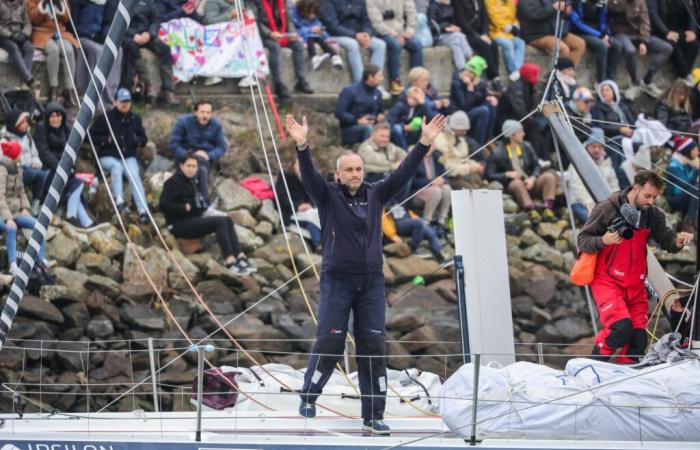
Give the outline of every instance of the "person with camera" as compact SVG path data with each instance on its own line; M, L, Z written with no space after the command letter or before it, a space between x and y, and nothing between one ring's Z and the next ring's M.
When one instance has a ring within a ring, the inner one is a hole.
M652 240L665 251L677 253L692 241L694 235L684 232L676 233L668 226L664 212L653 204L665 185L663 179L653 171L641 170L635 176L633 186L622 191L614 192L606 199L595 205L577 240L579 251L597 255L594 277L590 285L603 327L596 336L593 355L606 362L614 352L619 350L616 363L632 363L639 356L644 354L647 344L648 298L645 285L647 270L647 241Z
M5 0L0 3L0 47L8 53L9 65L17 70L22 80L30 90L33 88L34 82L32 71L34 47L30 39L31 35L32 27L25 4L25 0Z

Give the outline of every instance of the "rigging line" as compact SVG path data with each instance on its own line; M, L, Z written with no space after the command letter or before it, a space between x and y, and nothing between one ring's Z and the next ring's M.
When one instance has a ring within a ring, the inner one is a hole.
M521 409L482 419L475 423L478 425L496 419L502 418L514 414L519 414L530 409L551 404L555 404L560 401L572 397L591 392L620 383L682 365L691 361L695 361L695 359L686 359L680 361L668 364L658 368L613 380L582 390L529 406ZM450 433L472 426L473 421L464 425L428 435L423 437L407 441L393 446L385 447L381 450L388 450L400 448Z
M700 282L700 277L698 277L691 291L689 296L689 300L684 308L682 312L681 318L674 331L678 333L681 325L683 321L682 319L688 315L691 314L689 306L694 303L697 299L697 293ZM692 334L689 334L689 335L692 340Z
M698 133L695 133L665 128L655 128L647 126L640 126L633 124L625 124L627 123L608 121L595 119L591 118L590 121L592 122L611 125L618 125L622 127L626 127L636 129L645 129L651 131L665 132L669 132L675 135L684 135L693 138L698 139Z
M670 277L669 278L677 283L687 287L692 288L694 285L681 280L673 276L668 273L666 273L666 276Z
M697 195L688 191L665 176L661 176L664 180L673 186L679 189L693 198L698 199ZM596 139L596 142L600 143L606 148L622 156L627 160L627 156L623 152L612 146L608 144L604 141L600 141ZM590 131L587 131L575 125L572 125L573 128L579 131L586 133L590 133ZM662 170L664 169L657 164L651 161L651 165L655 167L658 170ZM607 137L604 137L604 140L611 141L617 145L615 141ZM663 172L667 173L666 171Z

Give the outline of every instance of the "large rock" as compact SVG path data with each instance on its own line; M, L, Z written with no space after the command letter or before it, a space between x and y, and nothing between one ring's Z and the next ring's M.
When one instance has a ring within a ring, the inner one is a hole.
M53 239L47 243L47 254L56 260L59 266L66 267L72 266L77 260L81 254L81 245L69 236L63 231L58 233L57 233Z
M412 256L405 258L386 258L388 264L392 271L396 277L396 282L402 283L413 279L419 275L423 277L428 281L432 281L449 277L450 274L446 269L440 268L438 263L431 259L423 259Z
M196 285L196 288L205 302L210 303L235 304L237 297L233 291L220 280L207 280Z
M124 252L125 248L124 244L110 235L113 233L106 233L99 231L95 231L89 235L89 240L92 247L99 253L109 258L114 258L120 255Z
M225 178L216 188L216 192L220 200L219 207L221 210L228 211L239 209L241 208L246 209L252 212L256 212L261 206L261 201L240 185L230 178Z
M109 298L101 292L97 291L93 291L85 300L86 305L91 313L97 315L104 315L112 321L115 322L119 321L119 313L117 309L110 298Z
M165 327L165 322L163 318L157 315L154 311L139 303L134 304L124 304L119 310L121 319L128 324L133 326L141 330L163 330Z
M99 275L93 275L88 278L85 284L86 289L91 290L97 290L113 297L116 297L120 292L120 286L117 282L112 279L105 276Z
M167 287L168 277L168 271L170 267L170 261L166 252L162 249L158 247L152 247L147 250L136 246L128 246L124 254L123 270L123 276L124 284L128 284L149 285L150 284L144 272L144 266L153 283L160 290ZM143 265L138 261L136 252L140 255Z
M114 275L111 259L105 255L93 252L86 253L83 253L76 262L76 269L83 273L92 273L106 276L110 276Z
M556 329L566 342L572 342L582 338L591 336L593 333L589 321L579 316L572 315L556 321L554 324L555 329Z
M564 230L569 224L565 221L559 221L554 223L550 222L539 222L537 229L537 234L552 241L552 242L559 238Z
M401 337L402 344L409 352L413 353L427 348L433 345L437 339L431 326L422 326L406 334Z
M113 334L114 332L114 328L111 320L105 316L100 314L92 318L87 325L86 329L87 335L93 339L103 339Z
M61 311L65 319L65 325L68 327L76 327L74 328L84 327L87 323L90 317L88 309L85 303L79 302L71 303L61 309Z
M415 314L415 311L409 310L399 311L398 313L389 315L386 321L386 328L391 331L397 331L401 333L407 333L425 324L428 318L426 315L421 315Z
M31 295L25 295L22 300L19 307L18 314L62 325L64 322L64 317L60 310L50 303L46 301Z
M245 209L239 209L229 213L230 218L231 217L235 224L251 229L254 229L257 224L257 221L249 211Z
M85 274L78 271L74 271L63 267L57 267L53 269L53 273L56 277L56 283L69 289L77 298L81 298L85 294L84 283L88 280L88 275Z
M282 263L291 266L289 253L285 239L283 234L277 234L265 245L255 250L253 254L255 257L263 259L274 265ZM293 256L294 255L304 254L304 249L300 239L295 233L289 233L289 242Z
M78 302L82 301L82 295L88 291L84 291L81 293L77 292L68 287L60 285L43 285L40 290L40 298L49 302L54 302L58 301L62 303L69 302Z
M275 203L271 200L262 200L262 205L257 215L258 219L262 221L266 221L270 223L274 226L278 225L280 220L279 215L276 209ZM279 195L286 195L286 193L283 193Z
M543 265L552 270L562 270L564 267L564 260L563 255L547 244L544 245L540 244L536 244L524 250L522 255L523 259Z
M550 271L546 268L542 266L533 264L524 274L524 279L529 281L523 284L523 289L527 295L533 299L536 303L542 307L546 306L553 299L556 292L556 280Z
M238 237L238 239L242 248L245 252L250 252L264 245L264 241L252 231L246 228L237 225L233 225L235 226L235 231Z
M171 267L168 276L168 284L172 289L184 291L190 289L185 276L192 284L196 284L199 280L201 278L199 268L179 251L174 249L173 253L175 260L180 267L179 269L174 263ZM184 272L184 277L180 270L180 269Z

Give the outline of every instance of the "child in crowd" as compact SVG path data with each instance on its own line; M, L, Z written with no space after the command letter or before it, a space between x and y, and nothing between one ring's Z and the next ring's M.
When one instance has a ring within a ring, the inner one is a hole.
M330 58L332 66L336 69L341 70L344 66L343 62L338 50L333 41L325 30L318 16L320 9L320 0L300 0L296 6L290 5L290 12L294 23L298 30L300 36L306 44L311 60L313 70L318 70L322 65L326 61ZM323 53L319 55L315 53L317 44L322 49Z

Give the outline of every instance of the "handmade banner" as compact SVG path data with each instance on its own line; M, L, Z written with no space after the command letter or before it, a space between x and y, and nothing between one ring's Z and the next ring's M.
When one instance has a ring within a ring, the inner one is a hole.
M249 67L257 72L260 77L269 74L269 67L257 26L253 17L246 16L243 24L237 20L204 26L188 18L177 19L162 23L159 32L159 38L171 47L174 75L178 81L189 82L194 76L230 78L242 78L249 75Z

